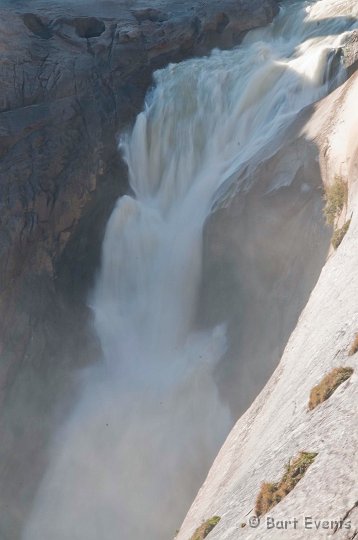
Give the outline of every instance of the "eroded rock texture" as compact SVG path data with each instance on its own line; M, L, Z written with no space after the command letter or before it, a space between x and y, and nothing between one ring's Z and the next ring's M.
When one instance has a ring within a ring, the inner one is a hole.
M86 288L92 275L105 222L116 198L127 189L126 174L117 151L117 135L130 122L141 107L153 70L193 55L206 53L214 46L229 47L238 42L244 32L253 27L266 24L277 10L273 0L239 1L226 0L218 5L212 2L159 4L155 7L148 8L132 2L97 2L92 5L50 4L37 4L35 12L32 3L21 3L1 8L0 27L0 76L2 82L0 92L0 193L1 215L0 250L1 255L0 270L1 312L6 314L2 338L2 388L14 366L14 358L19 360L28 348L31 331L39 315L39 305L27 306L24 289L31 291L31 297L40 296L48 281L62 275L61 268L66 266L66 275L61 286L72 296L75 290ZM14 323L21 328L21 335L14 338ZM26 319L21 324L17 317L19 312ZM14 308L14 292L18 303Z

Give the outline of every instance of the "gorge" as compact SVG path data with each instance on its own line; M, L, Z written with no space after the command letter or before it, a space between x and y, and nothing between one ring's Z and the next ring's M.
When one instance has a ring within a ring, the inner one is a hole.
M324 174L322 152L330 153L317 139L325 118L335 110L325 101L354 80L357 8L351 0L320 0L312 2L283 2L273 24L234 38L242 44L232 49L235 41L226 17L215 15L215 27L222 42L209 33L208 43L192 50L189 56L201 55L214 44L230 50L214 50L209 56L182 61L155 72L153 86L133 127L122 128L118 149L124 160L106 175L104 158L116 163L114 153L93 156L100 175L105 177L103 195L94 197L83 216L78 215L75 234L67 225L56 237L62 254L55 258L57 290L69 289L71 306L79 305L81 283L89 310L74 308L59 308L58 343L72 324L78 330L77 316L86 318L77 345L87 347L68 374L54 377L50 363L46 379L59 388L57 409L49 418L57 427L49 430L51 442L35 476L36 496L17 519L5 517L1 524L4 538L30 540L54 539L162 540L173 537L235 419L250 405L272 373L325 264L330 247L331 231L324 222L322 180L328 183L344 171L331 165L332 172ZM235 490L225 478L230 452L244 445L249 427L260 415L255 411L233 446L228 438L229 452L223 450L177 536L188 540L198 524L218 512L227 514L209 538L236 538L240 524L232 506ZM4 400L6 430L16 422L19 413L23 419L26 396L36 388L31 367L22 366ZM55 32L61 23L79 34L90 31L69 22L47 23L24 19L37 32ZM101 265L94 280L96 255L85 251L102 236L98 231L112 209L103 240ZM32 263L49 271L53 262L43 242ZM255 444L265 451L267 442L257 432L247 451L253 460ZM162 25L161 12L137 11L137 16ZM112 179L127 167L130 187L119 187ZM28 358L35 358L40 349L46 364L47 345L36 343ZM82 273L71 283L81 264L92 265L92 280ZM61 348L62 370L76 352ZM277 10L264 5L268 23ZM4 349L13 371L14 366L11 348ZM33 419L28 433L21 441L33 440ZM166 54L160 62L183 60ZM4 449L9 451L17 435L12 435ZM358 321L352 304L351 327ZM349 160L342 150L336 163ZM346 240L356 231L353 219ZM72 183L63 200L71 201ZM24 349L33 348L34 333ZM91 21L91 32L103 30ZM26 285L29 302L35 292ZM86 36L90 48L96 35ZM323 102L320 114L315 111L316 103ZM41 202L32 207L41 215ZM10 343L16 342L9 324ZM93 330L87 321L93 312ZM135 99L140 104L143 88ZM241 455L237 469L243 468ZM35 250L29 248L31 261Z

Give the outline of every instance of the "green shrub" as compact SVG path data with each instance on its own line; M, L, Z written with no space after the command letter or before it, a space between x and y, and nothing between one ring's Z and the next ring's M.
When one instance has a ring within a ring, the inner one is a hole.
M213 517L204 522L200 527L198 527L192 536L190 540L201 540L205 539L208 535L214 528L219 522L221 518L218 516L213 516Z
M323 377L320 383L313 388L310 393L310 397L308 406L310 410L312 410L331 396L337 388L351 376L354 370L350 367L339 367L333 369L327 374Z
M337 218L338 218L347 202L348 194L348 187L346 182L340 176L336 176L334 183L326 188L324 198L325 202L324 213L326 220L329 225L334 225Z
M308 468L313 462L317 455L317 453L307 452L300 452L296 458L288 463L284 474L281 480L276 483L262 483L255 505L255 512L258 517L266 513L283 499L287 494L291 492L300 480L302 479Z
M350 226L351 220L349 220L339 229L335 229L332 239L332 244L335 250L336 249L337 249L341 243Z

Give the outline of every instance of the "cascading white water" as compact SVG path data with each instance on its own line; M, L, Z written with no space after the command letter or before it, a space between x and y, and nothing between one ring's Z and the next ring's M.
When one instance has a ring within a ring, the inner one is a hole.
M122 138L122 152L128 164L131 185L135 194L119 200L109 222L103 248L103 265L92 300L97 330L103 349L103 360L83 374L83 390L73 415L54 440L52 457L24 534L24 540L170 540L232 422L227 408L219 399L213 372L226 348L225 324L210 331L195 331L194 318L201 273L201 245L204 222L222 190L269 145L271 153L278 149L282 135L301 110L328 92L329 84L325 77L331 52L339 47L356 24L358 9L354 0L322 0L318 2L288 4L271 27L249 33L240 47L231 51L215 51L210 57L183 62L156 73L155 88L148 96L145 109L138 117L132 133Z

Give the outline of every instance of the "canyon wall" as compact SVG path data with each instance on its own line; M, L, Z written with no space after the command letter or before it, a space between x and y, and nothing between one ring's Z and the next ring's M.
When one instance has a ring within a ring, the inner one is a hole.
M232 47L249 28L269 23L278 8L273 0L238 1L227 0L218 7L207 1L194 7L174 2L146 8L137 3L109 2L79 3L40 3L34 11L31 3L19 3L16 8L2 6L0 21L1 74L0 107L0 183L1 225L0 308L3 320L1 342L2 358L0 392L14 379L17 364L29 350L40 321L55 319L53 323L61 326L63 315L56 290L74 305L91 284L99 255L104 226L118 196L128 190L126 173L117 149L117 136L133 119L142 106L145 93L150 85L153 70L194 55L207 53L213 46ZM40 356L50 340L42 334L35 356Z

